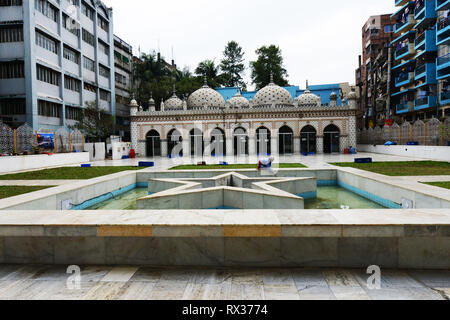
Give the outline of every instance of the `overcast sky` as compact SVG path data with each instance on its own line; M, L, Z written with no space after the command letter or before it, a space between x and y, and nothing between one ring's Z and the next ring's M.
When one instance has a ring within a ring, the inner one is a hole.
M221 60L224 47L229 40L236 40L245 50L246 78L251 89L248 65L255 57L255 50L263 45L275 44L281 48L290 83L304 88L306 79L312 84L321 84L347 82L354 84L355 80L354 74L361 51L361 29L366 20L372 15L395 12L394 0L276 0L230 0L226 1L208 0L163 0L159 1L139 0L102 0L114 9L114 33L130 44L137 56L139 45L142 52L159 51L169 62L172 57L172 47L177 65L181 68L188 66L192 72L199 62L206 59L214 59L217 63Z

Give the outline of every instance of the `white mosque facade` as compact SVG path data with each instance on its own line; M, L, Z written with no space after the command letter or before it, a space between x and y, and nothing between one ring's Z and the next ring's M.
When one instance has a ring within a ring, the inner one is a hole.
M269 85L258 91L253 99L248 100L239 92L226 102L221 94L205 85L190 95L186 102L179 99L175 93L161 105L161 111L156 111L151 99L149 111L143 111L134 99L130 105L132 146L138 157L210 156L265 155L272 154L291 155L344 152L345 148L356 147L356 95L353 90L348 94L347 99L342 105L337 106L337 94L333 92L330 96L330 104L322 105L320 97L307 90L294 100L289 92L271 81Z

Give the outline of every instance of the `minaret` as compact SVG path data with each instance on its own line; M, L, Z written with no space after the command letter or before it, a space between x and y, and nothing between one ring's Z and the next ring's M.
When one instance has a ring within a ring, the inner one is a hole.
M150 92L149 107L149 111L151 112L155 112L156 108L155 107L155 102L152 96L152 92Z
M330 95L330 107L336 107L337 105L337 95L334 90L333 90L331 94Z
M130 106L130 115L133 116L137 115L138 110L139 106L137 103L137 102L134 98L134 96L130 103L129 108Z
M163 111L161 112L165 111L164 106L164 102L165 101L161 100L160 111Z
M355 110L357 109L357 105L356 102L357 98L355 90L354 86L353 88L352 86L351 91L348 95L348 105L350 109Z

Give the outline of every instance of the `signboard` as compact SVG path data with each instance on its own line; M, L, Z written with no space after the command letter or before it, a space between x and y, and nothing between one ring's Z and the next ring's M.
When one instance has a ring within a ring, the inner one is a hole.
M55 145L54 140L55 142L55 138L53 133L37 133L37 141L39 148L47 150L53 150Z

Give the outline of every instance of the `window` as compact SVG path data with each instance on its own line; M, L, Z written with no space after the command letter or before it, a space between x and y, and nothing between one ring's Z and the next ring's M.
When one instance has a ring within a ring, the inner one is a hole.
M66 110L65 115L66 119L70 120L74 120L78 121L81 120L82 110L79 108L66 106Z
M85 69L90 71L95 72L95 62L92 60L84 56L83 59L84 57L84 63L83 65Z
M55 54L58 54L58 43L54 40L48 37L42 33L37 31L36 30L36 35L35 39L36 45L37 45Z
M64 81L64 85L65 89L72 90L70 91L80 92L81 86L81 81L71 77L65 76Z
M83 41L92 46L95 46L95 39L94 35L93 35L86 30L84 29L82 29L82 37Z
M110 94L109 92L104 90L100 90L100 99L104 101L110 102Z
M5 100L0 100L0 114L3 115L21 115L26 114L26 104L25 99L3 99Z
M80 33L80 27L78 23L74 20L64 13L63 14L63 27L70 32L76 36L79 37Z
M61 117L61 105L54 103L42 100L38 100L38 114L41 116L59 118Z
M60 84L60 77L61 77L60 73L53 70L49 68L44 67L40 65L37 65L37 79L40 81L48 83L52 85L59 86Z
M0 79L25 78L24 77L24 62L22 61L13 61L9 62L0 62Z
M88 83L84 82L84 90L91 91L89 92L97 93L97 88L94 86Z
M105 77L105 78L109 78L110 77L110 73L109 69L106 68L101 65L99 65L99 75Z
M92 9L83 1L82 4L82 13L91 20L94 21L94 10Z
M23 26L21 25L19 26L6 26L0 27L0 43L11 42L22 42L24 41L23 32Z
M109 46L101 41L99 41L99 51L103 53L108 56L109 56Z
M79 64L79 53L65 46L63 49L63 57L67 60L71 61L76 64Z
M22 6L22 0L0 0L0 6Z
M35 9L37 10L47 17L55 22L58 22L58 9L51 4L47 1L45 0L35 0Z
M392 25L386 25L384 28L384 32L386 33L390 33L394 32L394 26Z
M108 32L109 24L107 21L100 16L98 14L97 18L97 22L98 26L106 32Z
M127 85L127 78L125 76L118 73L115 73L115 82L118 84L125 86Z

